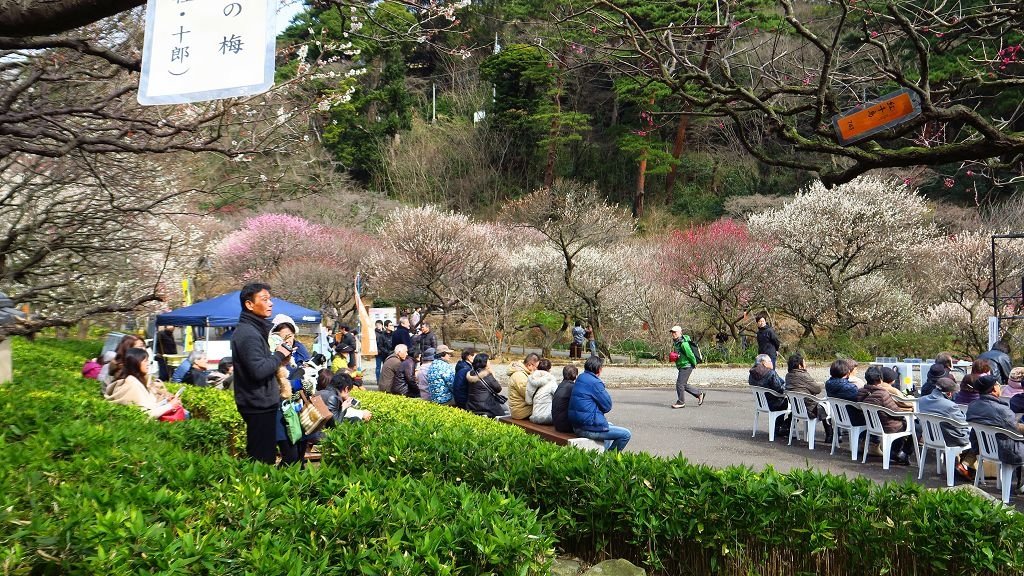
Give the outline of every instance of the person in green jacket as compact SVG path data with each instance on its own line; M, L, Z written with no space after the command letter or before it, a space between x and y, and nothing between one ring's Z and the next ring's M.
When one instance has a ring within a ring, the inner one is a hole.
M676 388L677 394L677 400L671 407L675 409L686 407L685 398L685 392L697 398L698 407L703 404L706 394L688 383L690 377L697 363L696 359L690 346L690 337L682 335L682 328L677 325L671 328L670 332L673 339L672 348L674 360L677 370Z

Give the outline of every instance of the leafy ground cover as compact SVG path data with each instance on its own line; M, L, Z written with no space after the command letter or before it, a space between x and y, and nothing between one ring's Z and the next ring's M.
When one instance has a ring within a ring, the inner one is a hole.
M1019 574L1024 568L1024 521L1018 513L965 492L931 491L909 482L882 484L807 471L781 473L736 467L723 470L640 454L600 454L557 447L513 427L445 407L371 392L360 393L364 404L375 412L370 424L337 427L326 435L323 464L304 470L280 470L235 458L244 434L229 392L190 389L183 398L199 418L171 425L149 421L132 409L108 404L97 395L95 383L76 375L86 349L73 342L43 341L31 344L15 341L17 377L0 392L0 546L5 573L211 573L542 574L554 548L590 560L622 556L661 574Z
M151 421L130 407L111 405L100 398L95 383L76 375L85 349L73 343L42 341L30 344L15 340L15 381L0 388L0 564L5 574L135 574L140 573L295 574L540 574L550 559L553 539L535 513L519 498L497 490L477 491L470 486L365 469L348 473L329 467L278 469L232 457L228 441L235 431L217 419L168 424Z

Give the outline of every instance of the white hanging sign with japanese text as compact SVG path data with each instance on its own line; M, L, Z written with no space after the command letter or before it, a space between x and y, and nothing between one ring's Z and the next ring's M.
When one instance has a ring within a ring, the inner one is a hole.
M276 0L147 0L146 27L138 100L142 105L174 104L212 100L263 93L273 85L274 73Z

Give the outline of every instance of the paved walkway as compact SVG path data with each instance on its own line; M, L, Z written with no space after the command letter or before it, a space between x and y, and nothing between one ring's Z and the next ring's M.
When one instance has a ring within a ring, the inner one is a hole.
M675 387L610 388L614 408L608 416L611 423L629 428L634 436L626 450L667 457L682 455L692 462L719 467L742 464L759 470L769 465L780 471L810 468L852 477L863 476L880 482L910 479L916 482L918 470L915 459L910 466L891 465L890 470L883 471L880 458L870 456L865 464L851 460L849 444L842 444L834 455L830 455L830 439L826 440L819 424L815 451L809 451L805 442L794 441L793 446L786 446L787 437L777 438L774 443L768 442L766 417L760 417L757 435L752 438L753 400L748 387L736 378L745 369L697 369L692 382L721 381L722 385L700 386L708 392L704 406L698 407L694 398L688 396L686 409L673 409L669 407L675 399ZM944 478L935 474L934 453L929 456L923 484L929 487L944 487ZM506 366L497 366L495 371L501 381L505 381ZM993 477L985 489L991 494L997 494ZM1024 496L1017 496L1013 501L1019 508L1024 502ZM621 376L608 373L609 385ZM657 376L674 376L673 370Z

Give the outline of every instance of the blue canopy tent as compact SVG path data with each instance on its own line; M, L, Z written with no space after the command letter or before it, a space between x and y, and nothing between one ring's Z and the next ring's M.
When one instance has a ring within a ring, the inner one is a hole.
M156 325L220 327L236 326L241 312L241 305L239 297L240 291L236 291L156 316ZM322 318L321 313L278 298L273 298L273 315L282 314L289 315L297 324L319 324Z
M235 291L230 293L162 314L156 315L155 326L187 326L204 328L207 352L211 351L208 327L232 327L237 325L241 310L240 291ZM320 324L322 317L321 313L278 298L273 298L273 315L282 314L288 315L298 324ZM153 338L153 354L156 355L156 338Z

